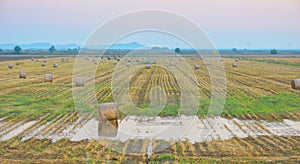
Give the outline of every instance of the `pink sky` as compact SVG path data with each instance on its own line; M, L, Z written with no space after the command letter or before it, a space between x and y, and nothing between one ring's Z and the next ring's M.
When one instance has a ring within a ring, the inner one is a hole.
M99 25L108 20L118 15L135 10L150 9L160 9L174 12L187 17L203 28L212 38L215 42L221 46L226 46L225 41L228 34L237 40L228 39L232 46L237 45L241 34L248 38L247 32L250 36L250 42L254 44L264 38L263 34L266 33L265 37L277 34L284 40L274 46L282 46L288 42L292 42L294 46L300 47L300 0L200 0L154 0L150 1L132 0L121 1L111 0L87 0L83 1L65 0L0 0L0 18L2 26L0 33L0 43L13 42L20 42L25 43L32 42L47 41L57 43L64 43L69 42L82 43L91 31ZM251 38L253 34L258 34L257 40ZM270 45L266 43L262 43L261 47ZM55 38L54 34L61 37ZM76 32L76 36L72 35ZM240 40L245 45L244 41Z

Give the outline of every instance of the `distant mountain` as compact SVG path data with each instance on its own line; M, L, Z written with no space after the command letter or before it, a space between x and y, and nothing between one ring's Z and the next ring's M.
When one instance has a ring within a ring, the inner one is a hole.
M18 45L24 50L32 50L41 49L46 50L50 48L53 44L46 42L40 42L40 43L22 44L0 44L0 48L3 49L7 50L11 50L17 45ZM130 42L132 43L125 43L115 44L109 47L111 49L135 49L143 47L143 45L135 42ZM70 44L54 44L55 48L59 50L73 49L76 48L81 47L81 45L72 43ZM89 47L87 48L97 49L103 48L107 47L103 45L100 45L96 46Z
M105 45L96 45L84 47L84 48L93 49L106 49L104 48L113 49L135 49L144 47L145 46L136 42L131 42L129 43L124 43L114 44L108 47Z
M144 47L143 45L135 42L131 42L131 43L114 44L112 46L111 45L109 49L135 49Z

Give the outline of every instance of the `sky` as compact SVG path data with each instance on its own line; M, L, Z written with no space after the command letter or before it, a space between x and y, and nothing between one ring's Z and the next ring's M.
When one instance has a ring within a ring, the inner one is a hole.
M49 42L55 44L61 44L72 43L83 44L84 42L94 30L102 24L119 15L133 11L148 9L153 9L169 11L178 14L187 18L194 22L204 30L217 48L287 48L300 49L300 0L183 0L153 0L149 1L133 0L87 0L83 1L67 0L0 0L0 44L7 43L13 43L22 44L40 42ZM168 43L161 43L162 39L155 40L147 39L143 39L131 37L127 42L134 41L149 45L156 45L163 44L166 46L174 47L176 43L171 41Z

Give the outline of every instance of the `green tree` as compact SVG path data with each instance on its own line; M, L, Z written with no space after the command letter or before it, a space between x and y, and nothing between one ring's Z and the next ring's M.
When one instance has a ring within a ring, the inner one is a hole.
M22 50L23 49L19 46L15 46L14 49L14 53L19 54Z
M179 54L181 50L178 48L176 48L175 51L175 53Z
M278 50L274 49L271 49L270 54L278 54Z
M49 48L49 52L51 52L52 53L56 51L55 45L54 47L53 45Z

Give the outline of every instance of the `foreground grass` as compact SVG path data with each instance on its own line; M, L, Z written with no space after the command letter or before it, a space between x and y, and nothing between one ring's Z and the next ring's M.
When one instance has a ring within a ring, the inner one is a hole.
M20 139L15 138L5 141L0 141L0 160L4 163L299 163L299 144L298 146L299 137L275 137L271 140L266 136L262 136L257 138L231 139L233 140L202 142L192 144L187 141L182 144L159 140L154 140L158 144L161 142L171 145L159 152L153 152L152 156L148 158L147 153L142 150L142 145L137 145L137 150L138 154L128 154L125 146L121 146L125 144L124 142L106 139L87 141L89 140L84 140L77 142L73 142L67 139L63 139L53 142L48 139L39 140L37 139L32 139L24 141L20 141ZM110 147L106 147L101 143L108 142L112 144L120 144L121 150L115 151ZM267 148L260 144L263 142L267 142ZM134 143L136 140L129 140L128 143ZM145 141L139 140L141 144ZM242 143L247 143L247 145L240 144ZM281 145L279 148L277 144Z
M30 117L35 118L39 116L42 116L48 113L51 113L55 115L66 114L75 111L74 103L72 98L66 99L59 96L57 97L52 96L42 97L42 99L39 95L31 94L11 94L7 95L1 95L0 98L1 103L0 106L0 116L21 117ZM246 114L276 114L295 113L300 111L300 95L289 93L282 93L275 95L265 96L254 98L243 98L227 97L224 108L222 115L228 114L232 116L236 116ZM175 116L178 114L179 104L166 106L159 114L161 116ZM197 114L200 116L204 116L207 114L210 103L210 99L202 99L200 103L199 109ZM151 111L139 111L140 114L148 115L152 115Z

